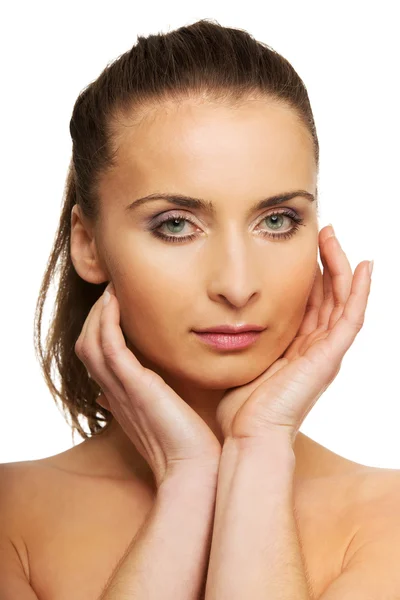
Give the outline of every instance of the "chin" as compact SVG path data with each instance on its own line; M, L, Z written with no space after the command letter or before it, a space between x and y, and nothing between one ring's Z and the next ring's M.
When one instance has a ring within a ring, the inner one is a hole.
M211 370L204 369L199 363L197 372L193 374L186 373L184 376L187 381L191 380L191 384L204 389L217 390L223 390L246 385L261 375L270 366L268 362L258 366L253 362L250 367L251 360L243 358L243 368L238 365L223 368L222 365L219 369L217 366Z
M215 390L224 390L245 385L257 378L278 358L276 346L273 351L259 351L253 352L249 350L227 356L222 354L207 355L200 352L180 352L178 356L172 351L164 350L160 356L158 347L156 356L145 355L130 343L130 348L143 366L155 372L163 378L165 382L173 388L183 385L200 389Z

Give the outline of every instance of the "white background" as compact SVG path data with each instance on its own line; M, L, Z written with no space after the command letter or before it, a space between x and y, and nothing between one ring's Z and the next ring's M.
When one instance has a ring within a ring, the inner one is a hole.
M203 18L216 19L221 25L242 28L272 47L290 61L306 84L314 112L321 149L320 186L320 226L332 222L353 268L364 259L375 259L372 288L363 329L346 355L340 373L304 421L301 431L340 455L370 466L400 468L399 315L399 138L399 37L395 15L398 2L254 2L217 2L114 2L10 3L2 12L1 59L1 225L0 248L1 274L1 380L0 463L38 459L64 451L73 445L70 429L48 391L35 358L33 343L33 316L39 288L58 223L67 168L71 153L69 126L73 105L79 92L99 75L104 66L135 44L136 36L168 31ZM54 293L46 304L47 325Z

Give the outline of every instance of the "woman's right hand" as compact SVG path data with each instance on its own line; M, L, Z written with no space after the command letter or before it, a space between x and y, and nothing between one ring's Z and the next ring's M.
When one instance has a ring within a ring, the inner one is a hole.
M129 438L152 469L158 488L170 473L194 471L200 469L217 474L221 451L221 446L217 438L202 418L156 373L142 366L126 344L120 325L120 314L119 305L113 285L109 284L106 289L110 294L109 303L103 307L103 294L96 302L90 310L75 346L75 352L103 391L97 402L111 412Z

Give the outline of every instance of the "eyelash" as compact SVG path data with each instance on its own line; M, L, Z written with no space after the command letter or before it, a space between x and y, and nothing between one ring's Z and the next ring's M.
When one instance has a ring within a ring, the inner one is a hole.
M162 234L158 229L166 223L174 221L186 221L196 225L192 220L181 214L175 214L177 215L170 216L160 223L150 229L152 235L169 243L180 243L192 240L197 237L197 234L190 234L186 236L175 236ZM279 215L283 215L289 217L294 224L293 228L287 232L278 234L272 234L261 231L260 235L274 239L289 239L297 232L300 226L304 224L304 219L300 217L294 212L287 210L280 211L274 212L261 219L261 223L266 218Z

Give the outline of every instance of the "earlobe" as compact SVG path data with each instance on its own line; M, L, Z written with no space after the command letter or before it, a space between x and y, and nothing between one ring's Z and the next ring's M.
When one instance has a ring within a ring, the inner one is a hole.
M77 273L81 278L90 283L99 284L109 280L110 278L102 265L98 255L93 229L83 215L80 207L76 203L71 210L71 233L70 252L71 260Z

